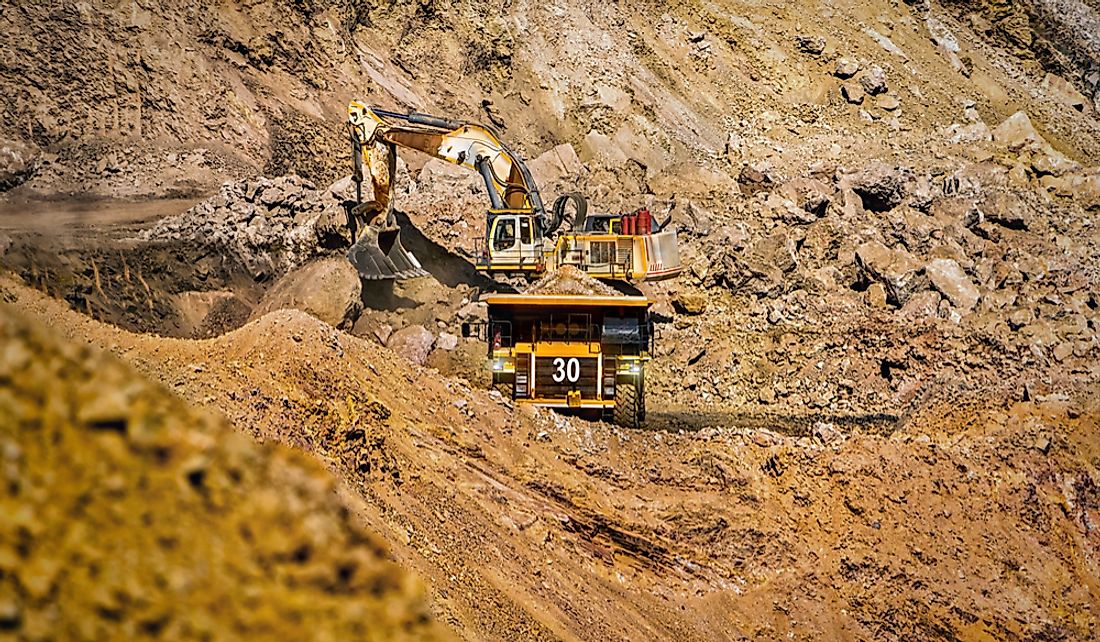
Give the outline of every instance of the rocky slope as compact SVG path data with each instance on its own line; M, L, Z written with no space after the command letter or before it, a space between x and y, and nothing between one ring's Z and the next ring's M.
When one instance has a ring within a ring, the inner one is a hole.
M497 124L531 158L561 143L571 143L593 167L593 186L604 208L629 207L639 191L664 194L704 190L730 153L801 173L811 158L850 162L852 158L922 150L928 133L960 119L964 101L973 100L984 119L994 123L1021 109L1035 116L1067 154L1078 159L1100 155L1096 114L1096 7L1081 1L907 3L865 2L800 3L772 9L748 2L647 2L631 7L514 2L500 11L470 0L382 3L264 1L244 4L182 2L6 3L0 22L5 34L0 81L5 97L0 188L23 187L8 198L72 195L125 198L206 193L226 177L293 172L324 185L341 175L348 159L342 132L343 108L351 97ZM861 107L846 103L833 72L842 58L855 70L882 69L884 93Z

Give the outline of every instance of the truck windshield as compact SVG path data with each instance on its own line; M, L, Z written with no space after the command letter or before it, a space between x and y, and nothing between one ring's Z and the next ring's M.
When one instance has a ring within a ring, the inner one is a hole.
M549 319L538 323L539 333L538 340L543 341L594 341L599 339L597 328L591 325L591 315L585 314L551 314Z

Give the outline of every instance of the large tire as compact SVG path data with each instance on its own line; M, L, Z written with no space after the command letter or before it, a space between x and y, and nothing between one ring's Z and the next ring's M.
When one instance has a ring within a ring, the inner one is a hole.
M635 383L620 382L616 384L615 392L614 423L620 426L630 428L641 428L644 418L644 401L642 388Z

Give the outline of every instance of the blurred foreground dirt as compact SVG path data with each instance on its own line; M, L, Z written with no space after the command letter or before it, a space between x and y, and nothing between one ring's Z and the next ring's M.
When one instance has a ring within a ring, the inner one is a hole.
M390 561L384 545L337 495L338 483L305 454L278 444L257 445L208 413L194 410L155 383L150 383L114 357L77 341L58 339L38 318L21 316L6 302L0 304L0 614L0 640L211 639L450 640L429 617L421 583Z

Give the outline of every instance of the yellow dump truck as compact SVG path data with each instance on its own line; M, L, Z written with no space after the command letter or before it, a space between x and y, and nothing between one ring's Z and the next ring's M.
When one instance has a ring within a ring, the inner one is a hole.
M484 328L493 385L516 402L554 408L593 411L621 426L637 428L645 422L645 372L652 348L653 332L649 300L642 296L531 294L493 294L483 299L487 305L488 315ZM473 333L467 325L463 334Z

